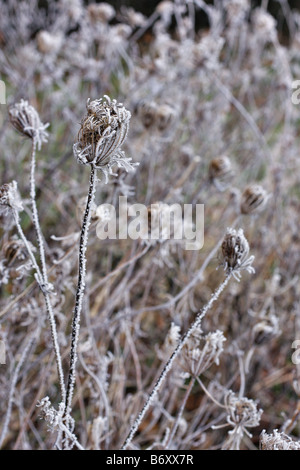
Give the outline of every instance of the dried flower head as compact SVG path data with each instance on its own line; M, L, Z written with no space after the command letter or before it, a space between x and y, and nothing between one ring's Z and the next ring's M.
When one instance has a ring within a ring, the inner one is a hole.
M261 345L265 343L273 337L280 333L277 316L276 318L274 314L270 318L266 318L259 322L253 327L252 331L253 343L256 345Z
M147 129L153 126L156 120L157 104L153 101L149 102L142 100L137 105L137 114L143 126Z
M276 37L276 21L272 15L267 12L262 8L256 8L253 12L252 17L252 21L258 38L264 41L273 41Z
M47 142L48 136L46 129L50 123L44 124L41 121L38 113L33 106L29 105L29 103L22 98L20 102L10 106L9 111L9 115L10 121L14 128L19 132L25 136L35 140L40 150L42 143Z
M107 3L102 2L99 4L95 3L91 3L87 8L88 14L91 21L96 22L94 21L99 21L105 23L109 22L114 17L116 13L114 8L109 4Z
M267 192L261 186L256 184L253 184L246 187L246 188L242 194L241 199L240 209L242 214L250 214L258 210L263 209L267 201L268 197Z
M228 227L226 234L222 243L222 257L223 261L222 263L227 273L228 274L232 273L234 277L238 280L241 276L241 270L245 269L250 273L254 273L255 271L252 265L254 259L253 255L249 257L249 245L247 240L245 237L242 229L236 230Z
M17 189L17 185L16 181L12 181L11 183L5 184L0 187L0 211L5 213L9 211L9 210L22 211L23 209L21 198Z
M239 397L230 389L225 398L225 406L228 414L227 417L227 423L234 427L232 430L228 432L228 438L224 444L223 449L239 450L241 441L245 433L248 437L252 437L247 428L252 428L259 425L263 410L257 408L257 404L252 400L245 397Z
M227 340L219 329L218 331L208 333L206 336L195 337L192 336L190 340L185 347L183 356L184 362L184 371L195 377L203 373L214 364L219 364L219 358L224 348L223 343ZM202 342L204 346L200 347Z
M97 169L101 170L107 179L108 174L113 174L112 167L114 163L128 171L132 170L134 166L129 158L125 158L125 153L121 151L121 147L125 140L128 133L131 114L123 105L105 95L103 98L87 102L87 113L81 122L81 126L76 143L73 148L75 157L79 163L92 165Z
M57 52L60 48L62 44L62 36L59 34L52 34L45 30L41 30L37 35L36 40L37 38L37 45L40 52L44 54L53 53Z
M260 438L260 446L261 450L300 450L300 442L294 440L286 434L275 429L270 435L264 429L262 432Z
M230 161L227 156L222 156L212 160L210 163L208 173L209 171L209 178L210 182L212 182L216 185L218 189L225 189L224 185L232 173L232 166Z
M158 106L156 113L156 124L159 131L164 131L168 129L170 127L174 120L176 115L175 110L170 106L165 104Z

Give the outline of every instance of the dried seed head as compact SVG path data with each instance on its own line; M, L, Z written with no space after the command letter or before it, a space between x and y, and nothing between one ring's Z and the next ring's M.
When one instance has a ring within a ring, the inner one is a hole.
M267 201L268 197L267 192L259 185L253 184L246 187L246 188L242 194L241 199L240 209L242 214L250 214L256 211L263 209Z
M102 99L92 101L88 100L87 105L87 113L81 122L81 126L76 143L73 148L75 157L79 163L92 165L97 169L101 170L107 179L108 174L112 174L112 166L116 164L128 171L132 170L134 166L131 162L131 159L125 158L124 152L120 149L125 140L128 133L131 114L123 105L105 95Z
M244 397L239 397L230 389L225 398L225 404L228 414L227 420L229 424L243 428L248 428L255 427L259 425L261 416L263 411L257 408L257 404L251 399Z
M137 113L144 127L147 129L151 127L155 124L156 118L157 106L155 102L151 101L151 102L142 101L138 103L137 108Z
M278 320L276 316L271 316L270 318L262 320L255 325L252 330L253 343L256 345L261 345L265 343L273 337L279 334L280 332L278 324Z
M252 263L255 257L253 256L248 257L249 253L249 245L247 240L245 237L242 229L236 230L229 227L222 243L222 263L227 274L233 273L232 274L238 281L241 275L240 271L244 269L251 273L255 272L253 266L252 268Z
M99 21L105 23L109 22L115 16L116 12L114 8L109 4L107 3L101 2L101 4L93 3L89 5L88 5L87 9L89 17L92 22L96 22Z
M38 33L36 38L37 40L37 45L40 52L44 54L53 53L57 52L60 48L62 44L62 36L59 34L52 34L47 31L43 30Z
M40 150L42 143L47 142L48 134L45 129L50 125L48 124L43 124L40 119L39 115L33 106L29 105L27 101L21 99L20 102L10 106L9 111L9 115L10 121L14 128L19 132L25 136L35 140Z
M221 157L213 159L210 163L209 168L209 177L210 181L215 183L221 182L225 183L231 175L232 173L232 168L231 163L228 157L226 156L221 156Z
M174 120L176 115L175 110L170 106L165 104L158 107L156 114L156 124L159 131L164 131L168 129L170 127Z
M260 438L260 446L261 450L300 450L300 442L294 440L286 434L275 429L270 435L264 429L262 432Z
M17 185L16 181L12 181L11 183L5 184L0 187L0 210L5 213L12 209L12 210L19 211L23 210L23 207L20 195L19 194L17 189Z
M217 329L217 331L208 333L206 336L194 337L192 336L184 349L183 358L184 362L183 366L184 370L187 374L195 377L201 374L211 367L214 363L218 365L220 356L224 349L223 343L227 340L226 339L221 331Z

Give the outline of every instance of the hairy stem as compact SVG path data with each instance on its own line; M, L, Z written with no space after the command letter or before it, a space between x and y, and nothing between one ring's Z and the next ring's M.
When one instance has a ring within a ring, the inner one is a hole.
M40 285L45 298L46 306L50 324L52 340L54 349L60 385L60 389L63 402L65 399L65 388L64 379L61 356L58 341L56 323L49 293L49 286L44 246L43 238L40 226L36 202L36 189L35 178L36 156L36 147L37 143L35 137L32 141L31 163L30 186L30 196L31 202L33 223L35 228L38 244L41 266L41 274L39 268L37 271L37 275L42 281ZM18 228L20 235L20 223ZM34 268L36 269L36 263L34 263ZM25 242L26 249L28 248ZM21 235L23 240L24 240L23 236Z
M78 280L75 301L75 306L73 314L71 338L71 343L70 362L68 379L66 395L64 416L66 416L71 410L72 401L74 390L77 356L77 350L80 326L80 320L82 308L83 297L85 288L86 268L86 254L88 238L88 234L91 218L91 212L96 190L96 172L95 167L91 166L90 182L87 201L81 230L79 252L79 259Z

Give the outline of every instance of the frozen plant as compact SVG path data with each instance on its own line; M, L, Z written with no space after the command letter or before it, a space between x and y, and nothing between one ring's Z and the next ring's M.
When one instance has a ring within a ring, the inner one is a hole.
M300 450L300 443L289 436L283 432L279 432L276 428L272 433L267 433L266 430L263 430L260 436L260 446L261 450L278 450L282 451L291 450Z
M225 395L225 407L228 414L227 419L228 424L234 428L228 432L228 437L223 446L223 450L239 450L240 448L241 442L245 434L249 437L252 437L251 433L247 429L259 426L261 416L263 412L261 409L258 409L257 404L252 400L245 397L239 397L231 390Z
M238 280L240 279L242 270L246 270L250 273L256 272L252 266L254 259L253 255L249 256L249 245L247 240L242 229L236 230L229 227L222 243L222 262L224 269L228 274L231 273Z

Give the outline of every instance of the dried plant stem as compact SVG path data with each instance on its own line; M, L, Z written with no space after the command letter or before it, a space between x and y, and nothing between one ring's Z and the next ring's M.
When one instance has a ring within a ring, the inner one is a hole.
M91 167L90 182L87 201L81 230L79 252L79 259L78 280L75 301L75 306L73 314L71 338L71 343L70 362L68 379L66 395L64 416L66 417L71 411L72 400L74 391L75 378L77 358L77 349L80 326L80 319L84 292L85 288L86 268L86 254L88 238L88 234L91 218L91 212L96 190L96 170L93 165Z
M175 421L169 436L168 441L165 447L165 450L168 450L172 444L172 441L175 435L179 425L180 420L183 414L188 399L193 387L195 382L195 378L191 378L190 382L186 391L183 399L178 413Z
M0 449L2 445L8 430L8 427L10 420L12 408L14 396L14 394L20 371L26 359L31 348L39 334L40 328L38 328L30 337L25 346L20 359L14 371L11 382L9 394L8 399L7 409L3 426L2 431L0 437Z
M35 178L36 156L36 150L37 142L34 137L32 140L31 164L30 183L30 196L31 202L33 223L35 228L38 243L41 266L41 274L38 268L37 274L41 279L41 289L45 298L46 306L50 323L51 333L55 355L57 365L60 387L61 396L63 401L65 400L65 388L64 379L61 356L58 341L56 323L49 293L49 286L46 262L45 257L44 243L40 226L36 202L36 189ZM36 262L34 266L36 270Z
M121 449L125 451L130 444L151 405L165 380L172 367L174 362L192 334L201 324L202 320L215 301L216 301L228 283L233 273L229 273L223 282L218 288L212 296L210 300L202 310L197 314L196 318L191 326L188 330L182 337L179 343L165 365L156 383L142 409L131 428L131 429Z
M31 261L34 268L36 272L36 280L40 286L42 291L43 289L43 278L39 267L37 263L34 255L26 237L21 226L20 221L19 215L17 211L13 209L13 214L15 223L19 234L23 242Z

